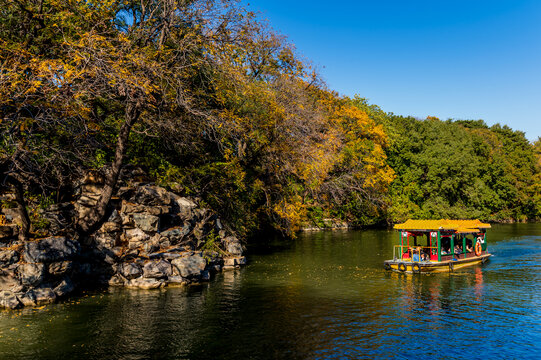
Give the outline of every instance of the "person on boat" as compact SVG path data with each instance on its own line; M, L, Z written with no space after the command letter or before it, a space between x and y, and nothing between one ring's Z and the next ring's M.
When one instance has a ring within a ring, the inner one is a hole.
M450 254L450 248L448 248L442 247L441 249L441 253L442 255L446 255Z
M421 252L421 260L424 261L429 261L429 256L426 252L422 251L424 252Z
M460 244L456 244L454 248L454 254L456 254L457 255L462 253L462 250L460 246L458 245Z
M413 250L413 252L412 261L417 262L419 261L419 255L417 251L415 250Z
M471 242L468 242L466 245L466 249L468 253L472 253L473 252L473 248Z

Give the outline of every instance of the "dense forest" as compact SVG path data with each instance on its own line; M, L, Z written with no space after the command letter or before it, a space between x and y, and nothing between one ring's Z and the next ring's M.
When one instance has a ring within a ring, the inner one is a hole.
M442 121L432 116L424 120L387 113L360 97L349 98L329 89L308 61L298 56L294 46L234 0L118 0L96 1L66 0L0 0L0 191L14 193L14 200L4 201L0 206L20 208L22 235L33 236L39 228L48 226L38 211L56 203L74 201L80 179L91 171L101 173L105 179L98 205L75 225L82 234L92 232L103 219L125 168L140 169L148 180L191 197L220 214L239 235L246 237L262 229L273 229L291 236L304 225L323 225L326 218L337 219L357 226L393 223L408 218L479 218L490 221L540 220L541 214L541 139L531 144L522 132L498 125L489 126L481 120Z

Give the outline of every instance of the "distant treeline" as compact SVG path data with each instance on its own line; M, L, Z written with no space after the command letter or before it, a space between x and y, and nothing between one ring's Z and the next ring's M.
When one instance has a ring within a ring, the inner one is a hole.
M28 237L47 225L40 217L39 208L74 200L78 181L91 170L104 173L103 193L94 211L78 219L77 229L84 234L92 231L103 220L125 165L143 169L151 181L195 197L219 213L241 235L249 235L262 228L272 228L289 235L306 224L322 225L325 218L341 219L355 225L386 223L414 218L481 218L485 220L514 220L537 219L541 216L540 141L530 144L521 132L497 125L489 127L482 121L443 121L433 118L422 120L388 114L361 98L346 98L328 89L310 64L297 56L294 47L234 0L79 1L71 0L0 0L0 188L15 194L15 203L5 203L1 206L18 206L23 214L23 233Z
M386 151L388 164L394 171L396 177L390 186L389 206L386 211L386 218L394 222L403 220L409 217L425 219L442 218L478 218L489 221L522 221L539 219L541 215L541 138L532 145L525 137L524 132L513 130L507 126L497 124L490 127L482 120L452 120L442 121L431 116L424 120L383 113L378 107L365 105L364 109L374 118L383 123L390 138L390 144Z

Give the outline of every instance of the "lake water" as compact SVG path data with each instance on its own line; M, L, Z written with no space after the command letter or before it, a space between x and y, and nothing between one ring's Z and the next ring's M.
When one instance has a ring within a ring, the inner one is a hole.
M517 224L513 225L494 225L488 234L489 250L494 255L487 264L450 273L413 275L386 272L381 263L392 256L392 245L397 242L398 232L379 230L302 234L295 242L275 241L268 245L251 248L247 268L218 275L209 283L196 288L173 288L151 291L123 290L90 293L65 303L50 305L42 308L0 312L0 359L70 359L79 358L124 359L388 359L541 359L541 224Z

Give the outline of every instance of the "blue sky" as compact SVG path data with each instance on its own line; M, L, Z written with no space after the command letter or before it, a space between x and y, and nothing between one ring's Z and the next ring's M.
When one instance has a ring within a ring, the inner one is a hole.
M541 0L452 0L375 0L367 1L245 0L251 10L262 12L260 17L268 19L271 26L295 45L299 54L312 62L330 87L342 94L351 96L358 94L381 107L384 111L424 118L429 115L445 119L483 119L490 125L498 122L525 132L528 139L534 140L541 136Z

